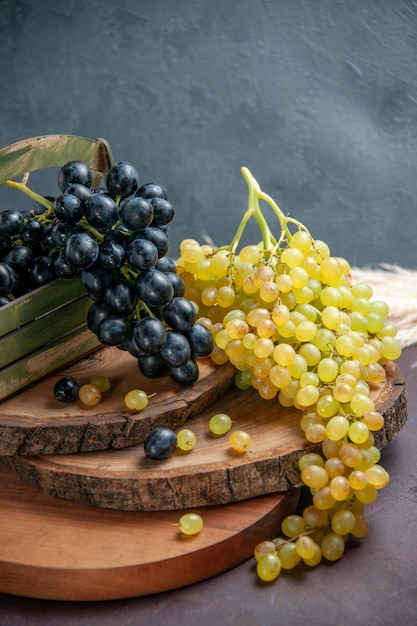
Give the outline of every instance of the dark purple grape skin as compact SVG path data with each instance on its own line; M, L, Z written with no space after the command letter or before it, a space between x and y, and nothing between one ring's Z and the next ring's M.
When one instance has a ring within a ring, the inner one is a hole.
M70 184L77 183L90 187L92 182L92 174L91 170L87 164L78 160L73 160L66 163L60 170L58 174L58 185L62 193Z
M185 298L181 297L174 297L167 303L163 309L163 317L168 326L177 331L181 332L185 332L191 329L197 318L197 313L193 304Z
M172 203L165 199L161 198L152 198L151 203L153 210L154 215L152 225L156 226L160 226L169 224L173 219L175 215L175 211Z
M132 285L127 280L118 280L110 284L105 291L104 300L108 308L114 313L123 316L128 316L134 309L136 302L136 296Z
M65 258L62 250L60 250L57 255L58 256L53 257L54 263L54 268L57 275L63 278L72 278L78 274L78 270L68 263Z
M79 269L86 269L96 262L99 252L99 246L95 239L85 232L72 234L68 239L65 246L65 257L70 264Z
M137 321L132 332L133 339L136 345L143 353L150 354L157 353L165 342L167 337L167 332L163 323L157 319L149 316Z
M97 334L99 326L104 319L108 318L111 314L108 308L103 301L97 301L92 304L88 310L87 317L87 325L90 330L95 334Z
M141 273L140 273L135 282L135 290L140 300L153 307L163 306L169 302L173 296L173 288L171 283L164 273L157 270L151 269Z
M59 195L55 200L54 205L54 211L57 218L63 222L74 225L83 217L84 211L81 200L77 196L67 193Z
M212 352L215 346L214 339L211 332L203 325L196 322L186 334L187 339L190 345L191 353L194 358L205 357L209 356Z
M11 266L4 262L0 262L0 295L6 295L13 293L14 289L17 287L18 281L17 275Z
M99 325L96 333L100 342L106 345L115 346L121 344L123 344L130 334L130 322L125 318L114 315L110 315L104 319Z
M169 374L172 379L177 383L183 386L191 386L198 380L199 374L199 369L196 361L191 357L184 365L176 368L169 368Z
M99 266L108 271L111 272L121 268L125 261L126 255L125 247L115 239L109 239L104 241L100 246L99 257L97 262Z
M21 232L21 239L23 244L31 246L41 241L44 233L44 228L42 224L38 221L34 219L30 219L23 228Z
M67 403L72 403L78 399L78 395L80 384L74 377L70 376L64 376L55 383L54 388L54 398L60 402Z
M86 202L93 192L88 186L78 183L71 183L64 191L65 194L71 194L75 196L80 200L83 205Z
M21 212L16 210L11 209L0 212L0 232L5 235L13 236L20 233L24 227L24 218Z
M154 460L163 460L169 458L175 452L177 445L177 435L172 429L165 427L158 427L149 433L144 442L144 450L147 457Z
M167 199L167 194L166 189L161 185L153 182L149 182L144 184L136 191L136 195L147 199L156 198L160 198Z
M150 378L160 378L164 376L168 373L168 367L162 360L158 353L146 355L139 357L137 361L139 370L145 377Z
M104 231L115 225L118 219L118 208L115 201L109 196L93 193L85 203L84 214L89 224L99 231Z
M110 168L106 177L106 186L108 191L113 198L126 198L134 194L137 190L139 186L139 175L135 167L129 161L119 161Z
M139 197L131 197L124 201L119 207L119 219L121 224L130 231L139 232L151 224L154 215L152 205L146 199Z
M176 331L168 330L166 341L160 349L158 354L168 367L181 367L191 358L191 349L187 339L184 335Z
M33 259L33 253L30 247L24 245L20 245L12 248L3 259L3 261L13 268L17 272L21 272L27 270Z
M81 271L81 280L90 298L96 301L104 298L105 291L113 283L113 277L111 273L102 268L98 263L89 268Z
M143 238L148 240L152 242L156 247L158 251L158 258L164 257L167 253L169 249L169 240L167 236L162 229L151 225L142 230L141 232L136 235L136 238Z
M127 249L127 258L130 265L135 269L141 271L145 271L155 266L155 264L158 258L158 251L155 245L150 240L139 238L135 238L129 245Z
M180 297L184 296L185 292L185 284L181 277L177 274L172 272L165 272L165 274L170 281L173 287L174 291L174 297Z
M37 288L50 282L56 277L53 258L46 256L39 256L34 260L29 269L28 276L28 281L32 289Z
M165 255L165 256L158 258L158 259L155 265L155 268L166 273L169 272L173 273L177 273L177 266L175 260Z

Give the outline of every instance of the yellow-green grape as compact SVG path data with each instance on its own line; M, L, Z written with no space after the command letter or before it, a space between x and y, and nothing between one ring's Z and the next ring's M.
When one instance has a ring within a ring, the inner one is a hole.
M145 391L136 389L130 391L125 395L124 399L124 403L127 408L133 410L140 411L144 409L148 405L149 399L148 401L148 396Z
M365 443L368 439L369 435L369 428L364 422L360 421L355 421L350 424L348 432L349 439L356 444L361 444Z
M319 454L315 453L306 453L301 456L298 461L298 467L302 472L307 466L314 465L324 467L324 460Z
M316 508L322 511L326 511L332 508L335 504L336 500L331 493L329 486L326 486L321 489L317 490L313 495L313 503Z
M328 514L327 510L322 510L318 509L315 505L312 504L305 507L303 511L303 517L306 524L312 528L318 528L327 524L328 520Z
M277 554L267 553L257 562L256 568L258 577L265 582L269 582L275 580L279 576L282 567L281 562Z
M193 535L197 534L202 530L203 526L203 520L201 516L195 513L187 513L182 516L179 521L179 528L182 533L186 535Z
M380 430L383 428L385 421L383 415L378 411L368 411L362 415L362 422L368 426L369 430Z
M300 535L305 532L306 527L304 518L299 515L294 514L288 516L282 521L281 528L282 533L287 537L294 538Z
M354 494L358 501L364 504L370 504L374 502L377 498L377 492L376 488L372 485L368 483L368 485L362 489L354 490Z
M358 490L363 489L367 486L368 482L366 475L363 471L359 470L354 470L349 474L348 478L349 484L354 490Z
M80 401L87 406L95 406L100 402L101 398L101 394L100 390L97 386L90 384L85 384L80 387L78 394Z
M275 554L276 552L276 544L271 541L265 540L256 545L254 551L254 556L257 562L258 561L266 554L269 553Z
M322 559L322 551L320 546L316 543L315 544L315 551L314 555L310 558L304 558L303 561L306 565L313 567L317 566L321 561Z
M306 535L300 537L296 539L295 544L296 550L300 557L304 559L309 559L313 558L316 553L316 544L310 536Z
M344 552L345 548L345 542L343 538L335 533L330 533L324 537L321 546L322 554L325 559L331 561L335 561L341 558Z
M311 488L319 489L327 485L329 478L329 476L325 468L318 465L309 465L303 469L301 473L301 479L305 485Z
M209 428L212 433L216 435L223 435L227 433L230 429L232 425L232 421L229 415L222 413L218 413L211 417L209 421Z
M333 498L337 501L343 501L347 499L349 495L350 491L350 486L347 478L343 476L337 476L332 478L329 485L330 489L330 493Z
M245 246L240 250L239 255L240 260L244 263L250 263L255 265L260 262L261 258L261 249L256 245L250 244Z
M365 474L369 484L374 486L377 490L385 487L389 481L389 475L387 471L380 465L377 464L372 467L368 468L365 472Z
M341 476L345 475L346 471L346 467L340 458L336 457L332 457L327 459L324 466L330 478L337 476Z
M334 533L341 535L345 535L350 533L354 527L356 522L354 514L350 511L346 509L341 509L334 514L331 521L331 527Z
M338 415L331 417L327 423L326 428L326 437L331 440L334 441L342 440L347 434L349 429L349 422L344 416Z
M278 547L277 555L281 562L282 568L286 570L292 569L297 566L301 559L300 555L297 552L294 542L287 542Z
M194 264L198 263L203 257L203 251L199 243L192 239L183 239L180 244L180 253L182 258L187 262Z
M339 452L339 456L343 463L348 467L356 469L359 468L363 460L363 454L362 450L355 445L351 443L344 443L340 448Z
M229 442L232 449L236 452L245 452L249 450L252 442L251 436L246 431L240 430L236 430L231 433L229 438Z
M111 387L111 383L108 377L103 375L96 375L95 377L94 375L90 381L90 384L95 386L99 389L101 393L108 391Z
M338 375L339 369L338 363L332 358L324 358L318 363L317 370L318 375L322 381L328 383L334 381Z
M355 513L355 526L352 528L351 533L352 536L359 538L363 537L367 535L369 526L366 518L363 514Z
M192 430L188 429L182 429L177 432L177 445L181 450L186 451L190 451L195 447L197 438L195 434Z

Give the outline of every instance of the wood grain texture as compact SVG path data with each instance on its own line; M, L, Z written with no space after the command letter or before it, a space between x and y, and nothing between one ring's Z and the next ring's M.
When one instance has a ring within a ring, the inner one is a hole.
M158 593L195 583L225 571L250 558L257 543L276 534L284 517L295 511L299 497L299 489L287 494L276 494L222 507L212 507L197 510L203 516L204 526L200 534L193 537L183 537L178 529L179 512L154 513L107 511L63 501L39 493L24 485L0 462L0 592L49 600L89 601L117 599Z
M145 456L143 444L119 450L69 455L54 455L31 457L13 456L5 457L4 461L22 481L56 497L106 508L137 511L169 510L230 503L272 493L284 491L301 485L297 463L300 456L307 451L320 451L320 446L308 443L299 425L301 412L292 408L284 408L276 401L263 401L255 390L240 391L233 386L216 402L190 419L187 424L197 435L197 446L190 453L176 453L165 461L154 461ZM373 387L372 394L376 407L385 415L385 428L375 434L376 443L380 449L394 438L407 420L407 408L404 378L395 363L388 363L386 383ZM208 421L216 412L227 412L233 420L233 429L243 429L250 433L252 440L251 450L241 454L232 453L227 436L213 437L209 432Z
M199 380L191 387L183 387L172 381L168 376L158 379L145 378L138 370L136 359L126 352L107 346L44 379L18 394L3 401L0 405L0 455L29 455L63 453L72 453L130 446L143 442L147 434L156 426L163 425L177 428L191 416L209 405L233 383L234 368L230 366L217 367L207 358L198 360L200 371ZM72 375L82 383L89 382L97 374L107 375L113 385L99 404L92 408L87 407L80 402L64 404L54 400L53 389L56 381L64 375ZM138 413L126 409L123 400L125 394L132 389L143 389L149 394L156 394L142 412ZM48 353L39 355L32 366L42 368L46 365L41 360L48 357ZM62 350L62 357L67 358L66 352Z

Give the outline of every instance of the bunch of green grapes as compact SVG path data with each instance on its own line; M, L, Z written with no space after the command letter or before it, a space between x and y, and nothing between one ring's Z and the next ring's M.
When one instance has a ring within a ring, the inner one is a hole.
M371 398L372 385L384 382L386 375L385 364L400 357L401 348L396 338L397 328L388 320L389 308L385 302L373 299L372 288L366 284L351 284L349 262L344 258L332 256L326 243L313 237L303 224L283 214L275 202L261 190L258 183L246 168L241 169L249 189L248 208L230 245L217 248L189 239L182 240L177 267L186 287L185 296L198 307L200 323L212 332L216 344L210 358L217 364L231 362L236 368L236 385L241 389L255 388L263 399L277 400L285 407L294 407L300 410L300 424L308 442L321 446L322 454L306 454L300 460L301 482L311 490L312 502L302 516L291 516L283 522L284 539L262 544L255 552L258 562L258 574L264 580L277 576L281 568L303 560L310 565L318 563L322 557L334 561L343 554L345 543L349 535L364 536L368 530L363 506L374 501L378 490L388 483L389 475L378 463L380 456L373 433L383 428L384 420ZM259 243L238 248L247 221L253 217L257 222L263 237ZM274 235L261 209L261 202L265 202L273 211L278 221L278 236Z

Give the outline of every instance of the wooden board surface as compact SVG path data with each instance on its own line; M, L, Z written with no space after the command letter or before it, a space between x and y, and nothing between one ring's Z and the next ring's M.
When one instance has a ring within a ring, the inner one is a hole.
M178 512L155 513L106 511L55 499L24 485L0 462L0 592L43 599L80 601L117 599L152 594L192 584L225 571L251 557L256 544L277 534L283 517L295 511L299 496L299 489L287 494L276 494L222 507L199 509L205 524L199 535L187 538L179 534L178 523L180 516Z
M192 387L181 387L168 376L158 379L146 378L139 373L136 359L126 352L113 347L106 347L53 374L16 395L0 402L0 455L28 455L62 453L71 453L129 446L143 442L147 434L159 424L177 428L189 417L209 405L230 386L234 378L234 367L228 366L216 367L209 358L199 359L200 378ZM56 381L64 375L73 375L81 384L90 382L93 375L106 374L112 383L111 389L103 395L100 403L91 409L80 402L65 404L54 400L53 389ZM138 414L125 408L123 400L126 393L133 389L142 389L149 394L157 394L150 399L148 407Z
M197 446L189 453L176 453L165 461L155 461L146 457L143 445L117 450L69 455L57 455L32 457L6 456L3 461L13 469L22 481L54 496L100 507L135 511L170 510L198 506L225 504L276 492L287 491L290 487L299 486L298 458L308 450L320 450L320 447L308 443L299 425L301 413L293 408L284 408L276 401L263 401L255 390L239 391L233 386L214 404L189 420L186 425L197 434ZM407 420L407 409L404 378L395 363L388 363L386 383L373 387L372 396L377 407L385 417L385 428L376 434L376 443L380 449L397 434ZM208 421L215 412L227 412L233 420L233 429L245 429L252 437L251 450L241 454L232 453L227 436L213 437L209 432Z

